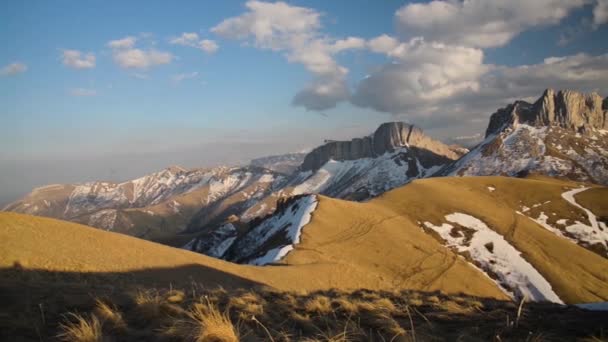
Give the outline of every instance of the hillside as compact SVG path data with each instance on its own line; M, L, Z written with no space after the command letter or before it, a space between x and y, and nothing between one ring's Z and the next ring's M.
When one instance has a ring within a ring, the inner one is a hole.
M248 245L256 248L252 255L262 256L269 251L291 243L294 250L271 262L290 265L259 267L233 264L190 252L64 222L2 212L2 267L11 268L15 262L27 269L40 269L56 272L136 272L145 269L186 267L192 265L234 275L247 280L285 290L301 289L356 288L387 289L398 288L455 293L461 292L484 297L504 298L529 293L531 286L528 281L508 278L508 273L521 272L523 277L533 278L551 290L534 298L542 300L558 297L561 302L572 303L608 300L607 281L608 260L600 247L607 242L588 245L582 237L575 241L562 237L569 231L566 226L562 235L534 221L541 209L553 217L546 222L580 222L571 231L578 232L588 222L589 215L561 197L570 190L578 188L578 184L547 179L526 180L496 177L476 178L442 178L419 180L365 203L352 202L317 196L318 203L312 211L310 223L304 222L299 243L290 240L284 229L290 226L289 222L277 225L260 223L261 229L252 229L234 241L234 246L240 246L239 241L249 241ZM607 204L601 198L606 188L596 188L580 193L588 196L581 203L594 202L589 208L602 223L608 212ZM495 233L487 243L493 242L498 254L494 255L475 249L464 250L468 243L475 248L475 229ZM452 232L453 237L470 236L457 248L445 248L446 239L437 228L446 224L461 227ZM510 250L521 259L522 269L500 268L503 249ZM466 222L454 222L449 215L461 213L482 221L487 227L482 229ZM267 242L255 243L261 231ZM205 275L192 275L193 279L205 280ZM178 282L180 278L164 279L158 281ZM333 272L337 266L345 272ZM224 255L231 255L229 245ZM522 193L530 194L523 201ZM534 208L524 212L524 207ZM456 251L466 257L458 257Z
M335 333L347 330L365 340L374 339L369 334L373 332L389 339L397 335L411 336L413 323L421 336L460 336L464 329L505 336L526 336L510 322L504 323L504 313L515 319L518 309L511 299L563 303L582 303L608 300L608 260L596 244L585 244L584 235L572 234L600 227L604 232L608 210L604 187L581 188L580 184L547 178L525 179L498 177L466 177L417 180L365 203L347 201L321 196L301 196L281 203L277 213L255 223L255 228L237 232L216 256L240 262L267 266L237 264L127 236L63 221L14 213L0 213L0 245L1 291L12 298L0 314L7 317L5 331L36 337L30 322L38 322L40 309L45 311L44 334L53 334L66 311L94 312L93 318L101 314L93 298L105 298L123 311L130 330L113 330L107 317L103 322L105 334L132 334L148 326L137 334L156 340L155 331L177 317L190 319L185 310L199 301L202 292L209 302L200 305L219 305L229 311L233 322L238 319L261 341L267 333L245 313L257 316L274 329L288 329L279 322L289 321L295 336L319 336L319 330L301 320L309 319L313 325L326 324L316 318L333 313L337 319L326 328ZM605 316L559 306L526 304L525 329L546 329L554 333L564 327L532 320L539 314L576 322L576 328L561 333L574 336L589 336L602 326ZM152 314L150 305L158 305L151 318L142 323L140 314ZM406 312L413 308L423 315L408 319ZM541 211L551 218L544 224L538 223ZM452 330L455 318L459 323L459 334ZM349 328L348 319L361 320ZM434 321L427 328L425 319ZM227 290L210 290L218 286ZM273 312L258 311L265 307ZM565 228L555 222L566 222Z

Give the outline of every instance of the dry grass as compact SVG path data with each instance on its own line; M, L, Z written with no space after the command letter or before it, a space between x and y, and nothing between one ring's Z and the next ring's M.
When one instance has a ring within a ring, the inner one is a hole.
M107 304L103 301L97 299L95 307L93 311L95 317L99 319L104 326L109 326L113 329L122 330L126 329L127 326L121 313L116 307L111 304Z
M315 314L326 315L332 312L333 310L332 306L331 299L325 296L321 295L322 296L315 296L305 302L304 308L307 312Z
M194 323L196 327L193 337L195 342L235 342L239 341L237 330L226 313L221 313L217 307L208 303L206 304L199 304L195 305L188 315L189 317Z
M61 332L57 336L60 340L68 342L99 342L103 341L102 324L95 315L91 315L88 317L73 313L67 314L67 322L61 324L60 327Z
M101 296L104 300L93 301L88 308L82 303L83 314L79 315L50 310L51 304L45 313L48 326L38 330L38 339L46 339L46 331L67 341L202 341L206 342L259 341L381 341L492 340L499 336L501 341L540 340L555 336L565 339L576 339L603 336L603 331L608 331L608 312L590 312L548 304L526 303L522 311L517 303L458 295L405 291L386 292L362 290L352 292L336 290L300 293L260 290L213 290L200 288L196 291L181 291L184 295L180 303L172 303L168 300L178 289L151 289L134 292L131 299L120 299L108 294ZM49 293L58 293L46 287L40 298L49 299ZM10 336L22 336L26 330L14 330ZM29 298L26 303L37 303L43 299ZM90 293L91 287L83 286L83 293ZM55 302L54 308L62 308L61 302ZM4 329L0 321L0 341ZM54 322L62 323L56 327Z

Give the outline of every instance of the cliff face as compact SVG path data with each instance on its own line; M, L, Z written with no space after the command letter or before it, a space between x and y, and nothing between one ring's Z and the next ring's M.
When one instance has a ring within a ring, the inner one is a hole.
M608 98L602 99L597 93L585 94L580 92L567 90L557 92L548 88L539 99L533 104L522 101L518 101L504 108L500 109L491 116L489 125L486 131L486 137L501 131L507 126L518 123L534 126L555 126L583 133L593 128L598 129L608 129Z
M602 99L597 93L585 94L574 91L554 91L548 88L535 103L531 104L520 100L492 114L486 133L486 139L458 161L451 163L435 174L437 176L479 176L494 175L525 176L529 174L537 174L605 185L608 183L608 98Z
M301 167L301 171L313 171L318 169L331 159L340 161L361 159L364 158L374 158L401 147L413 147L419 150L427 150L439 156L449 159L457 159L459 155L457 151L448 146L425 135L420 128L401 122L391 122L382 124L372 135L362 138L356 138L349 141L339 141L329 142L315 149L306 156Z

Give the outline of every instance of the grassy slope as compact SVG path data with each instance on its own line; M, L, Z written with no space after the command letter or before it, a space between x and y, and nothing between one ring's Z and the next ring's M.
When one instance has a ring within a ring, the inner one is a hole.
M584 302L608 299L608 260L548 232L527 218L515 214L522 194L526 194L524 202L529 206L549 198L557 205L568 205L560 196L565 188L576 184L549 180L525 180L496 177L474 178L438 178L418 181L366 203L356 203L321 197L319 207L313 214L313 221L304 229L302 241L283 263L289 266L256 267L236 265L188 252L129 237L56 220L9 213L0 213L0 267L11 268L16 261L24 268L64 272L111 273L113 277L130 280L136 273L144 281L154 281L163 285L185 283L191 280L228 287L248 286L253 283L264 284L283 290L342 288L393 289L397 288L467 294L504 299L504 295L490 279L450 251L421 229L417 222L429 221L437 224L444 221L443 216L453 212L464 212L479 218L506 237L553 285L558 295L567 302ZM489 185L498 188L495 192L487 191ZM170 269L182 271L166 272ZM156 272L143 270L165 270Z
M462 212L477 217L501 234L522 253L525 258L550 282L558 295L566 302L584 302L608 300L608 260L586 249L576 245L546 230L531 220L515 213L523 205L530 207L534 204L551 201L535 210L545 209L549 214L555 212L557 217L584 217L583 213L569 204L561 198L561 194L571 188L578 187L577 183L559 181L547 178L531 179L526 180L500 177L473 177L468 178L441 178L416 181L405 187L389 192L372 202L391 209L397 213L411 217L412 221L429 221L435 224L446 222L443 216L455 212ZM595 203L605 209L608 205L608 201L604 200ZM488 186L496 187L496 191L490 193Z
M446 284L429 280L438 276L442 270L453 263L455 258L450 252L423 234L411 238L425 241L405 246L385 246L383 254L366 257L362 259L354 259L340 252L324 262L302 263L292 266L256 267L233 264L201 255L126 236L58 220L11 213L0 213L0 268L10 268L19 263L19 268L66 273L76 273L111 274L113 282L130 281L134 276L137 282L161 284L185 284L191 280L210 285L219 284L226 287L239 287L255 283L269 285L283 290L305 289L309 290L333 288L353 289L357 288L388 289L399 287L427 290L442 290L446 292L462 292L475 295L503 298L503 296L486 277L461 261L447 273L466 272L467 277L459 281L451 281ZM414 248L433 250L436 255L424 262L433 268L412 276L410 280L400 283L395 282L396 273L403 272L403 260L408 252L420 254L414 260L422 260L426 252L415 252ZM360 250L356 240L350 240L350 248L342 251L350 253L354 250ZM332 200L323 198L321 207L333 207ZM395 235L391 240L407 243L407 239L400 239ZM340 201L335 203L347 206L351 203ZM184 271L167 272L171 268ZM379 235L376 240L379 244L383 238ZM145 269L150 271L140 276Z

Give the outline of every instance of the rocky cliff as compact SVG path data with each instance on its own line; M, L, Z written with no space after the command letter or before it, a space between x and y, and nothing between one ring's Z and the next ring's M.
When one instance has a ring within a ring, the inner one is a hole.
M316 171L330 160L344 161L378 157L386 153L390 153L401 147L412 147L429 151L441 157L453 160L459 157L458 152L450 147L425 135L421 128L401 122L391 122L382 124L372 135L366 137L353 139L349 141L335 141L329 142L315 149L306 156L301 167L301 171Z
M437 176L472 176L493 175L524 176L533 173L585 182L608 184L608 122L607 99L603 99L596 93L587 94L566 90L556 92L548 88L535 103L531 104L524 101L518 101L492 114L486 133L486 139L459 160L448 165L434 175Z
M556 126L581 133L594 129L608 129L608 98L604 99L596 93L586 94L580 92L567 90L557 92L548 88L539 99L533 104L522 101L518 101L492 114L486 133L486 137L496 133L513 124L519 123L537 127L542 126Z

